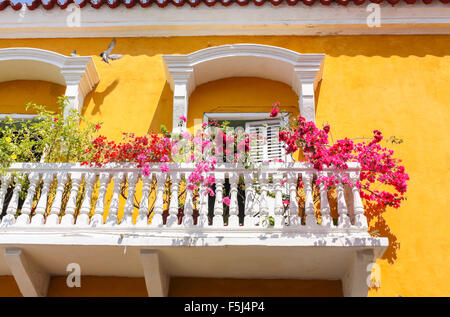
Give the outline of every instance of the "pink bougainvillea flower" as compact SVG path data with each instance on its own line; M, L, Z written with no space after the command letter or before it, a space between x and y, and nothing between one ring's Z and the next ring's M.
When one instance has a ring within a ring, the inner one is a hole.
M186 123L187 122L187 118L185 116L181 116L178 118Z
M165 173L169 172L170 169L168 165L166 164L164 164L160 166L160 168L161 172Z
M330 124L329 126L328 124L324 126L323 130L328 134L330 130Z
M290 201L286 200L284 201L283 202L283 206L287 207L288 206L290 205Z
M273 106L273 108L270 113L270 117L277 117L277 116L279 113L279 108L278 110L279 103L275 103Z
M149 164L144 164L142 171L144 176L149 176L150 174L150 169Z
M222 202L226 204L228 207L230 204L230 198L228 197L224 197L226 198L223 198Z

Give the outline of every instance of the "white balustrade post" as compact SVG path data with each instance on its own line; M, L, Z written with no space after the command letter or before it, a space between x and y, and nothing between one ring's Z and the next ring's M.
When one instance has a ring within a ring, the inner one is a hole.
M4 199L7 192L7 190L12 180L12 178L11 174L8 173L8 174L1 176L0 196L0 211L4 210L3 209Z
M213 226L223 228L224 226L224 221L223 216L224 212L223 203L223 187L224 177L223 173L216 173L215 176L215 186L216 184L215 193L214 215L213 220Z
M186 188L186 195L184 209L183 221L182 222L184 227L191 227L194 225L193 218L193 190L191 189ZM186 173L185 177L186 179L186 185L188 186L189 173Z
M245 190L245 203L244 216L244 220L243 227L254 227L256 222L254 215L259 210L255 210L257 206L255 202L256 197L253 183L254 179L252 172L244 172Z
M163 219L164 203L164 199L163 199L165 184L166 184L167 174L165 173L158 173L156 174L157 184L157 190L155 203L153 213L154 213L151 222L151 226L154 227L159 227L163 226Z
M339 179L339 181L336 185L337 199L338 215L339 213L338 222L338 227L345 228L349 228L351 225L350 217L348 215L348 211L344 195L344 190L343 185L341 181L341 179Z
M91 203L93 188L97 180L97 175L94 173L86 173L84 177L85 179L85 192L83 201L80 210L80 212L76 220L76 224L79 225L88 225L89 223L89 216L91 209Z
M96 204L94 211L94 214L91 219L90 225L93 227L103 225L103 216L105 209L105 201L108 184L110 183L111 178L111 174L107 172L103 172L105 173L100 173L99 180L100 180L98 196Z
M173 227L178 226L178 220L179 200L178 196L179 194L179 190L180 174L176 172L172 172L174 173L170 173L170 178L172 183L172 187L169 208L169 214L166 220L166 226L169 227Z
M328 186L325 182L321 182L319 186L320 193L320 197L321 219L321 226L327 227L328 228L332 227L333 223L333 221L330 215L330 208L328 198ZM328 176L327 172L322 171L318 174L321 176L326 177Z
M292 226L301 226L301 219L299 216L299 208L297 196L297 192L298 176L299 176L297 172L289 172L288 175L288 183L290 200L289 209L289 224Z
M51 209L50 210L50 215L48 216L46 221L46 225L55 225L59 224L59 216L61 212L61 208L63 195L65 186L68 179L68 175L67 172L61 172L57 173L57 186L56 190Z
M74 216L76 209L77 197L80 185L82 180L83 174L78 172L74 172L76 173L71 173L72 188L71 189L70 194L67 205L65 209L65 214L62 218L61 220L61 224L66 225L73 225L74 223Z
M147 226L148 224L148 216L149 202L150 186L152 182L152 178L151 175L145 176L144 174L142 177L143 186L142 187L142 193L141 200L139 206L139 214L136 220L136 225L139 226Z
M13 194L6 210L6 214L3 218L1 224L3 226L7 226L12 225L15 223L16 219L15 220L15 215L17 211L19 199L19 194L21 190L22 185L20 181L16 175L15 180L15 186L13 190Z
M368 224L366 216L364 214L364 207L361 199L360 192L356 184L359 180L359 172L354 171L356 172L350 172L350 178L353 186L352 189L353 197L353 201L355 220L354 225L359 228L364 229L368 229Z
M274 226L275 228L279 228L283 227L285 223L284 214L284 210L282 196L282 185L281 183L283 174L278 173L278 174L273 175L273 179L275 187L275 194L274 215Z
M132 217L134 208L134 201L135 189L139 176L138 172L129 172L127 175L128 188L127 197L124 208L124 214L121 220L121 221L120 225L125 226L131 226L133 225L133 221Z
M113 192L108 212L108 216L105 224L109 226L113 226L118 225L118 214L119 206L120 192L122 184L124 180L124 173L120 172L114 174L113 179L114 183Z
M305 218L306 216L305 222L306 226L308 226L313 227L317 225L317 220L316 220L314 203L312 195L312 186L313 172L311 171L304 171L306 172L302 172L302 178L304 186L305 194Z
M208 217L208 213L209 209L208 210L209 203L208 205L209 195L205 185L201 185L199 191L199 214L197 218L197 226L199 226L204 227L209 225Z
M230 202L229 211L228 226L231 227L239 227L239 221L238 196L238 188L237 188L239 180L239 175L235 172L231 173L230 173L229 177L230 187Z
M21 214L17 219L16 225L22 225L29 224L30 222L30 217L32 205L36 190L36 188L40 179L40 177L39 173L31 172L28 177L29 181L29 186L26 198L22 207Z
M261 187L260 204L260 222L261 226L266 226L267 228L270 224L269 223L269 212L267 196L268 186L268 174L266 173L261 173L259 179Z
M54 179L54 175L52 172L48 172L43 174L43 185L41 191L40 197L35 211L35 215L33 216L31 220L31 224L36 225L40 225L44 224L44 215L46 211L47 205L48 194L50 186Z

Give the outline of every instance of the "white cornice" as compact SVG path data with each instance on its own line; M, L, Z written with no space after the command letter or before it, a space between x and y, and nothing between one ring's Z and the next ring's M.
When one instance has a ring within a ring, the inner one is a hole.
M87 6L80 10L80 27L69 27L67 21L74 12L67 9L63 10L56 8L46 11L42 6L34 10L14 11L10 6L0 12L0 38L34 38L111 37L191 36L212 35L337 35L374 34L450 34L450 6L437 2L429 4L417 3L413 5L402 3L392 6L387 3L381 4L381 27L368 27L366 22L370 13L365 5L358 6L351 3L346 6L334 4L327 6L319 5L307 6L303 5L291 6L284 3L276 7L268 3L262 6L249 5L241 6L235 3L227 7L220 5L209 7L202 3L194 8L188 6L176 7L171 5L164 8L153 6L142 8L138 6L128 9L124 6L112 9L106 6L96 9Z

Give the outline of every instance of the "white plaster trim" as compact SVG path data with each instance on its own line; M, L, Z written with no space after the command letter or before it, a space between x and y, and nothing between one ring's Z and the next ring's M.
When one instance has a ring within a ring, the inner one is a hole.
M23 296L28 297L39 297L46 296L50 279L50 275L45 272L35 263L23 253L21 249L17 248L5 248L5 259Z
M221 35L339 35L380 34L450 34L450 6L435 1L427 5L418 1L413 6L402 2L393 6L386 2L381 3L381 27L367 27L367 17L371 14L367 10L367 3L359 6L351 2L346 7L333 2L328 7L317 3L311 6L307 6L300 3L291 7L284 2L276 7L267 2L262 6L255 6L252 2L244 7L234 3L226 7L219 4L209 7L203 3L193 9L187 4L179 8L171 4L164 8L153 5L145 9L138 5L129 9L122 5L112 10L105 4L99 10L88 6L81 9L80 26L70 27L68 21L74 9L70 6L63 10L56 7L51 10L46 10L41 6L34 10L14 11L10 6L0 12L0 20L2 24L0 31L0 38L53 38L108 37L112 34L116 37L186 36Z
M8 117L15 121L27 121L32 120L38 117L38 115L17 114L15 113L4 113L6 114L1 113L0 116L0 120L4 120Z
M370 264L375 262L377 258L373 249L368 249L356 252L355 253L352 259L347 271L342 279L343 288L343 292L345 297L367 297L368 295L369 285L367 280L371 273L371 270L368 269Z
M168 293L170 279L165 273L162 267L160 259L160 255L157 250L153 250L141 249L140 254L142 265L144 272L144 276L146 284L147 291L149 297L167 297Z
M26 80L31 78L34 80L39 79L45 81L49 81L66 86L65 94L68 98L69 104L65 111L66 115L72 108L79 112L82 108L85 97L99 81L99 77L94 63L92 57L88 56L66 56L50 51L34 48L19 47L15 48L8 48L0 49L0 82L4 76L5 80ZM25 64L20 72L25 74L15 76L10 74L2 74L1 69L6 69L9 63L13 67L17 67L17 62L21 63L25 61L30 61L35 65L39 65L39 69L41 73L36 73L36 69L30 66L30 64Z
M177 132L178 125L180 116L188 117L188 98L198 85L223 78L236 77L257 77L280 81L285 83L292 87L299 97L299 105L300 113L309 121L315 121L315 108L314 91L322 77L322 73L325 54L301 54L294 51L274 46L254 44L235 44L207 48L185 55L163 55L167 79L174 93L173 110L173 124L174 132Z

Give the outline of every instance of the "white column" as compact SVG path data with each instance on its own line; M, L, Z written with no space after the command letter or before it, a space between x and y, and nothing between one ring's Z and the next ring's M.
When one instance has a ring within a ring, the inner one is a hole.
M61 220L61 224L69 225L73 225L74 223L74 215L76 208L77 197L79 189L82 179L82 173L71 173L72 187L70 193L70 194L67 205L65 210L65 214L62 218Z
M165 297L168 295L169 283L169 277L166 273L162 266L160 258L160 253L156 250L141 250L140 254L144 275L147 291L149 297Z
M85 177L85 192L83 201L80 209L80 213L77 218L76 223L78 225L88 225L89 223L89 216L91 209L91 202L93 189L94 185L97 180L97 175L94 173L86 173L84 177Z
M239 218L238 213L239 215L238 202L238 188L237 188L239 180L239 175L236 173L232 173L229 177L230 187L230 202L229 211L228 226L231 227L239 227Z
M252 172L245 172L244 176L245 186L245 207L244 214L245 212L244 220L244 224L242 224L246 227L252 227L256 224L253 214L254 214L258 211L254 209L257 205L255 202L256 197L254 188L253 183L254 180Z
M49 188L54 178L54 174L48 172L43 174L43 184L40 195L39 201L36 207L35 214L32 218L31 220L31 224L36 225L40 225L44 224L44 216L47 206L47 200L48 196Z
M20 225L29 224L30 222L30 217L32 205L36 190L36 188L40 179L40 177L39 173L31 172L28 177L30 183L29 186L26 198L22 207L21 213L17 219L16 225Z
M3 175L1 177L0 196L0 210L3 210L4 199L7 192L7 190L12 180L12 178L11 174L7 173L9 174Z
M313 199L312 194L312 183L313 173L310 171L305 171L307 172L302 172L302 178L304 187L305 195L305 218L306 216L305 222L306 226L316 226L317 224L317 220L315 214L315 208Z
M333 225L333 221L330 215L330 208L328 198L328 186L322 182L319 186L320 193L320 197L321 219L321 226L328 227L328 228L332 226ZM319 175L323 176L327 176L327 172L320 172Z
M99 177L100 181L98 196L94 212L94 214L91 219L91 223L90 223L92 227L103 225L103 216L105 209L105 201L107 188L109 183L111 179L111 174L106 172L107 173L101 173Z
M130 226L133 225L133 221L132 217L134 208L134 203L135 187L139 177L139 174L136 172L129 172L127 175L128 189L127 198L125 204L123 217L122 217L120 225Z
M282 174L275 174L277 175L273 175L273 179L275 187L275 202L274 219L275 221L274 226L275 228L279 228L283 227L285 223L284 214L284 209L282 197L282 187L281 183L283 176Z
M50 210L50 214L47 218L46 223L46 225L54 225L59 224L59 215L61 212L61 208L63 195L65 186L68 179L68 174L65 172L59 172L57 175L57 186L55 194L52 205Z
M186 188L186 195L184 209L184 213L182 221L183 226L188 227L190 227L194 225L193 218L193 191L190 189ZM188 184L189 173L186 173L185 175L186 183L186 187Z
M108 212L108 216L106 221L106 225L113 226L118 224L118 219L117 215L118 215L119 206L120 192L122 184L124 180L124 173L120 172L114 174L113 179L114 183L113 192Z
M170 199L169 210L169 214L166 221L166 226L169 227L173 227L178 225L178 219L179 201L178 197L179 193L180 174L176 172L170 174L170 178L172 183L171 197Z
M180 116L183 116L187 118L188 110L188 100L189 96L188 95L187 82L183 81L179 82L176 81L174 86L173 105L173 119L172 134L179 133L186 128L186 124L180 120ZM182 123L181 127L178 125Z
M364 214L364 207L361 198L359 189L355 185L358 180L359 182L359 172L350 172L350 178L353 185L352 189L353 197L353 203L355 220L354 225L359 228L363 229L367 229L368 228L368 224L367 219Z
M351 221L349 216L348 215L348 211L347 206L344 195L344 190L343 185L340 179L339 178L339 182L336 185L338 212L339 216L338 221L338 226L342 228L349 228L351 225Z
M269 226L269 210L267 198L267 194L268 188L267 189L268 181L268 177L267 173L261 173L259 178L259 182L261 187L260 202L260 222L261 226Z
M155 203L153 211L153 216L151 222L151 226L154 227L158 227L163 225L163 213L164 205L163 207L164 202L163 198L165 185L167 176L165 173L159 173L156 175L157 183L157 191Z
M148 224L148 216L149 202L150 186L152 182L152 177L150 176L144 176L146 175L142 176L143 185L142 190L142 195L139 207L139 214L137 219L136 220L136 225L139 226L147 226Z
M300 79L302 80L301 87L301 95L299 99L300 107L300 114L305 117L306 121L310 121L315 122L315 102L314 83L314 79L309 76L307 78L305 74L305 78L303 77Z
M299 215L299 208L297 196L297 188L298 178L299 176L297 172L289 172L287 181L288 183L290 200L289 211L290 215L289 220L289 225L294 226L301 226L301 219Z
M216 173L215 178L216 182L215 199L214 211L213 224L214 227L224 227L223 212L224 212L222 199L223 201L223 189L224 175L221 173Z
M17 176L15 176L15 186L13 190L13 194L6 210L6 214L3 218L1 224L3 226L7 226L12 225L15 223L16 219L15 220L15 215L17 211L19 199L19 192L20 194L22 184L21 183Z

